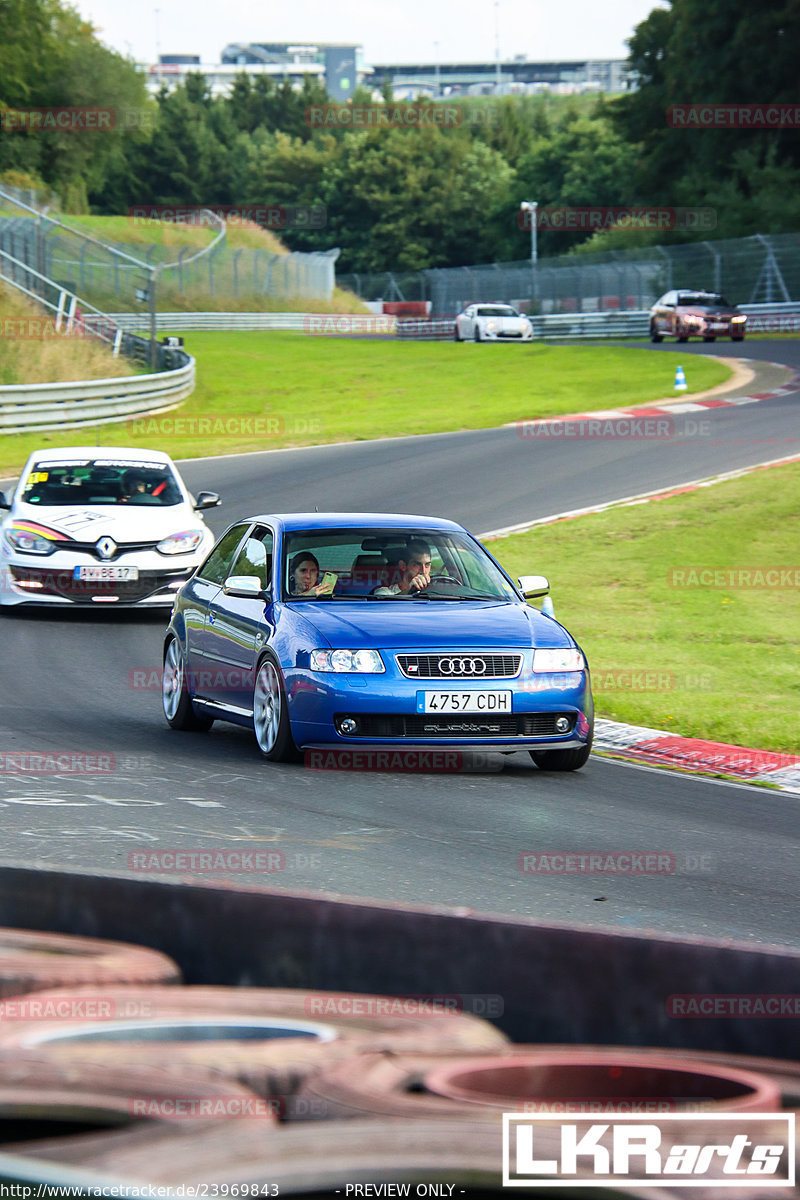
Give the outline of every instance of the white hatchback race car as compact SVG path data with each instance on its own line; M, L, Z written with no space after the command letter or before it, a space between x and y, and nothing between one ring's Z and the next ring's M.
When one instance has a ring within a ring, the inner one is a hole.
M455 318L454 340L458 342L471 339L476 342L493 341L533 341L533 330L530 320L511 305L500 303L476 303L469 306Z
M215 492L200 492L196 499L190 494L170 458L162 452L116 447L80 447L57 450L38 450L31 455L10 500L0 493L0 508L9 510L0 527L0 605L38 604L75 605L171 606L177 591L209 553L215 539L199 512L221 503Z

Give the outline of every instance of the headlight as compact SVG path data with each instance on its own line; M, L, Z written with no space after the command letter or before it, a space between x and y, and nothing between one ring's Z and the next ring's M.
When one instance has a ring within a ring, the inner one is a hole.
M15 525L6 531L6 539L10 545L20 552L38 555L51 555L58 547L58 543L66 540L63 536L53 531L42 530L41 532Z
M338 649L334 650L313 650L310 655L310 666L312 670L323 672L352 673L363 673L376 674L385 672L385 667L378 652L373 650L359 650Z
M492 321L488 321L486 325L486 329L492 331L496 328L496 322Z
M563 672L580 671L585 669L585 661L580 651L576 649L537 649L534 653L533 672Z
M744 323L747 319L747 315L739 315L731 317L731 323Z
M687 324L704 325L705 318L699 315L693 314L686 314L683 319Z
M170 555L189 553L195 550L201 543L203 536L202 531L192 530L179 532L169 536L158 543L156 549L163 554Z

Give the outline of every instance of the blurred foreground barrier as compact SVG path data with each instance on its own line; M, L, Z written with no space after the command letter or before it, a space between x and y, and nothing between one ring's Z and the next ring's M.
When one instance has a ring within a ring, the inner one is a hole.
M132 941L159 949L177 961L187 983L307 988L411 996L470 997L470 1013L487 1016L514 1041L676 1047L800 1059L800 953L791 948L621 932L540 923L530 919L478 915L464 908L452 910L350 900L236 885L144 880L121 875L0 867L0 919L4 924ZM719 1005L713 997L732 997L734 1002ZM788 998L775 1008L768 997Z

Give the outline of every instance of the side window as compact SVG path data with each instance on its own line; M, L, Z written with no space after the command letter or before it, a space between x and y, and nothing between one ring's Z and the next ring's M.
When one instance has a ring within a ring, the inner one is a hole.
M233 576L256 576L259 580L265 590L271 581L273 546L273 532L265 527L256 526L250 533L238 554L229 574Z
M224 534L204 563L197 572L198 577L212 583L222 584L231 572L229 569L236 551L250 523L246 522L235 526Z

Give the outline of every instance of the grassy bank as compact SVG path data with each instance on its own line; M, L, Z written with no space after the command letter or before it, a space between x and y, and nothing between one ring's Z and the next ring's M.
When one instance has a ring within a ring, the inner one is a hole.
M208 333L185 335L186 349L197 358L197 389L179 411L143 422L113 424L91 431L92 440L166 450L177 458L288 446L490 427L518 420L642 403L673 394L674 364L671 356L651 354L648 350L617 347L494 346L467 344L353 340L285 333ZM690 393L712 387L728 378L727 366L698 356L685 362ZM0 470L17 466L42 438L4 438L0 444ZM53 433L46 436L55 446L74 443L74 435Z
M492 542L491 550L511 573L540 572L549 576L556 615L582 644L591 662L598 715L687 735L798 754L800 738L800 464L788 464L688 494L563 522Z
M111 349L95 340L78 335L56 334L53 315L27 301L24 296L13 289L0 286L0 386L93 379L124 376L135 373L133 366L125 358L112 356ZM7 436L1 443L0 456L4 453Z

